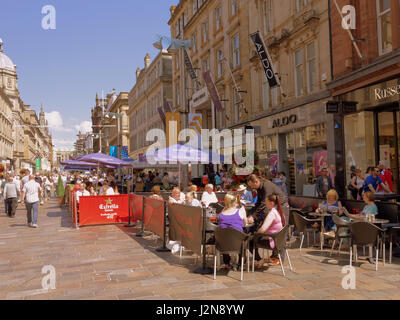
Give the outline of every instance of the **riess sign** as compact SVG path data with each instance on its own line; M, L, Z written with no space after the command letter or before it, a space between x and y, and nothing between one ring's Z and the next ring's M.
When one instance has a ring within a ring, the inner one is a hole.
M258 54L260 58L268 81L271 88L275 87L279 85L277 80L275 76L275 73L271 64L268 53L262 40L258 31L250 36L254 43Z

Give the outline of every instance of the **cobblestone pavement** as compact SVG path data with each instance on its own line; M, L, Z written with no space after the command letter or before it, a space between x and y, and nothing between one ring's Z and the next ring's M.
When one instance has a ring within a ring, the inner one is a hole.
M294 268L292 272L285 264L287 277L282 276L280 267L272 267L253 273L244 272L244 282L240 282L240 272L219 273L215 281L211 275L200 275L192 272L196 265L196 257L187 254L181 258L170 253L159 253L154 250L161 245L160 240L152 236L141 238L134 236L139 230L135 228L125 228L121 226L106 226L84 227L78 230L73 228L71 215L64 209L60 209L56 202L53 200L40 208L38 229L29 228L26 224L25 206L19 205L15 220L5 216L3 204L0 209L0 299L143 299L164 300L197 299L344 299L400 299L400 259L394 259L392 265L379 263L379 269L376 273L374 266L364 261L356 264L356 290L343 290L341 283L345 274L341 273L342 267L348 264L348 253L343 251L340 256L336 253L330 258L328 249L321 253L318 249L306 248L301 255L295 246L289 251ZM46 265L53 265L56 271L56 290L42 290L42 268ZM212 266L212 258L208 261Z

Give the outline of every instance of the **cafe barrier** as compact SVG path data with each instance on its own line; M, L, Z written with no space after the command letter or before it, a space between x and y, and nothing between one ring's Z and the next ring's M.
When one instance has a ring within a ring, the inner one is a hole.
M79 226L96 225L101 225L125 223L129 223L129 195L115 195L113 196L90 196L80 197L79 210Z
M136 223L143 218L143 205L144 197L139 195L133 194L129 194L129 197L130 213L128 226L127 224L126 227L131 227L136 226L135 222Z
M152 232L160 237L163 241L163 246L155 250L161 252L166 252L170 251L166 246L167 239L166 212L166 208L165 201L149 198L144 198L144 205L143 224L146 229Z
M201 256L201 248L203 241L203 209L199 207L192 207L175 204L173 205L168 205L169 231L169 239L173 241L179 241L184 247Z

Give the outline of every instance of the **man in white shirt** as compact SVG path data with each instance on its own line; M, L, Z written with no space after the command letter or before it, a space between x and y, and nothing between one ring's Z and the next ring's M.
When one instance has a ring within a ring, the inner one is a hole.
M86 185L87 184L83 183L80 185L80 189L76 192L76 201L79 205L79 198L82 196L90 196L89 190L88 192L86 189Z
M179 187L175 187L172 191L172 193L168 200L169 204L183 204L185 201L185 197L184 193L182 193Z
M21 188L21 181L19 176L15 176L13 181L17 187L18 193L18 198L17 202L19 203L22 201L19 199Z
M25 203L27 211L27 215L28 225L31 227L36 228L38 227L37 222L38 216L39 198L39 194L42 190L40 184L35 181L35 177L33 175L29 177L29 182L23 186L22 195L22 200L25 200ZM32 209L33 211L33 218L32 215Z
M208 208L211 203L218 203L218 200L214 192L213 191L213 185L211 184L209 184L205 186L205 191L202 195L201 202L201 204L207 208Z

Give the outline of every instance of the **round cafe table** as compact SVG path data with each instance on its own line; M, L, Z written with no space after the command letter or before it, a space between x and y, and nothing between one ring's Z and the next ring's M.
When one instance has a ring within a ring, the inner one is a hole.
M330 213L323 213L311 212L307 214L314 217L317 217L317 220L321 221L320 241L320 247L322 252L323 250L325 236L324 235L325 231L324 224L324 218L328 216L332 216L332 214Z

